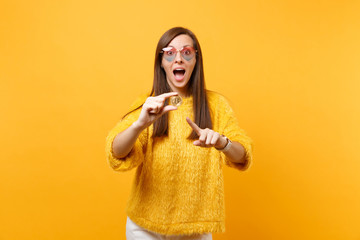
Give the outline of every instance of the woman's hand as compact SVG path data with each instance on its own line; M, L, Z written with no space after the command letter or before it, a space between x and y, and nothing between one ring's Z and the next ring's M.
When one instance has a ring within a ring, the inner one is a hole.
M142 107L142 109L140 115L138 119L134 124L139 127L139 128L144 129L151 125L154 121L167 112L178 109L177 108L177 107L170 105L164 106L166 99L172 96L178 95L178 93L176 92L168 92L170 93L166 93L153 97L148 97Z
M226 145L227 144L227 140L222 136L219 133L207 128L206 129L202 129L200 128L193 122L187 117L186 119L191 128L196 132L199 137L200 138L192 143L196 146L205 147L214 147L219 149L223 149Z

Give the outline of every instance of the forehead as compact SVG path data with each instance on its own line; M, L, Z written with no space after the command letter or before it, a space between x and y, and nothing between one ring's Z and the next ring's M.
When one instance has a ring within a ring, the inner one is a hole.
M191 37L185 34L183 34L174 38L168 45L174 47L178 49L182 48L184 46L193 46L193 41Z

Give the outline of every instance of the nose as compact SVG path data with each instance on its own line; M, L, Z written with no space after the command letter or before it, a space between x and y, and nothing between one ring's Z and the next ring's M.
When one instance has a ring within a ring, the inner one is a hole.
M176 52L175 61L177 63L182 63L183 62L182 57L180 51L178 51Z

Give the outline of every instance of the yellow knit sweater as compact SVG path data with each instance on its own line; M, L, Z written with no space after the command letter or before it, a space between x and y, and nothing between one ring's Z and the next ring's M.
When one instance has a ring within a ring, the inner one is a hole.
M153 130L152 125L143 131L138 138L132 150L125 159L118 159L113 156L112 149L112 143L116 135L127 128L138 119L141 109L134 111L116 125L109 133L106 140L106 153L110 166L117 171L126 171L137 167L131 192L126 211L131 220L137 224L151 231L167 235L189 235L197 233L220 232L225 232L225 214L223 176L222 168L224 163L229 166L241 170L246 170L252 162L252 145L251 140L238 125L233 112L225 98L221 95L207 90L213 126L213 130L228 137L232 141L236 141L242 144L246 150L247 160L245 165L232 163L222 152L213 148L205 148L194 146L193 141L187 139L192 130L186 121L186 117L193 119L192 104L192 97L183 99L183 103L177 110L169 112L169 120L168 137L151 138ZM147 99L143 96L135 102L134 107L139 106Z

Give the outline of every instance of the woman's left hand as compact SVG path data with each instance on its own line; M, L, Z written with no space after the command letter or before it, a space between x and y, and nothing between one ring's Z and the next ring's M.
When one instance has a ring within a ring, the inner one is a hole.
M223 149L226 145L227 144L227 140L217 132L213 131L213 130L208 128L202 129L187 117L186 119L191 128L196 132L199 137L200 138L192 143L196 146L205 147L214 147L219 149Z

